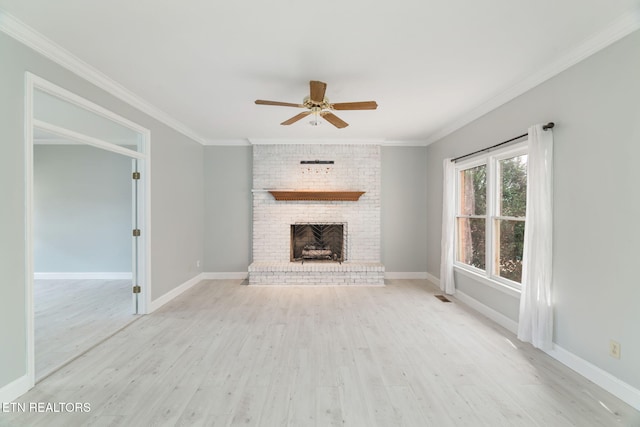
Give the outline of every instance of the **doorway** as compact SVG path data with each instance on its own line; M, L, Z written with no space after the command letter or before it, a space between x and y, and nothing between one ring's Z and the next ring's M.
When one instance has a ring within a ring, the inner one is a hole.
M131 176L132 160L126 156L69 140L37 129L34 135L34 289L35 369L36 382L43 378L137 318L133 313L131 302L132 272L132 216L133 208Z
M27 72L26 99L27 252L28 372L31 385L101 342L134 319L134 315L146 313L149 300L149 255L148 210L149 180L146 174L149 169L149 131L89 101ZM35 184L42 185L43 179L35 176L36 156L40 159L47 150L56 154L58 166L68 163L72 170L58 168L57 180L68 174L65 185L76 189L58 188L58 205L71 201L78 204L79 209L59 209L58 227L74 230L58 250L49 252L41 240L36 241L35 225L44 223L34 204ZM102 187L114 190L117 180L120 221L100 223L96 217L110 213L103 211L113 207L108 203L100 205L91 188L81 188L92 185L86 175L102 175ZM111 177L99 169L108 163L118 165L119 173L126 172L128 204L123 201L122 177ZM88 241L97 234L104 236L100 248L87 249ZM42 141L58 141L66 147L66 153L57 152L54 146L42 147ZM76 333L60 333L60 327L69 326L71 318L75 318ZM35 278L35 273L50 270L53 276ZM129 210L129 221L122 221L123 205ZM45 312L39 297L43 297L50 311ZM83 165L88 159L103 164ZM113 235L118 235L118 245L113 245ZM112 247L112 254L104 251L106 245ZM72 193L70 199L64 196L67 190ZM92 327L91 323L102 324L100 328ZM51 339L57 335L67 341ZM104 230L112 225L119 230Z

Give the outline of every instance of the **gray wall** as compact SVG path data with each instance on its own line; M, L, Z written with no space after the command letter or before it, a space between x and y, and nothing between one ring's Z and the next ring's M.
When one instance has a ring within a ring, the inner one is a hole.
M209 146L205 148L204 166L205 174L205 253L204 272L246 272L251 260L251 225L252 147ZM382 171L381 218L382 260L388 272L425 272L427 255L426 248L426 147L382 147L381 153Z
M427 175L427 151L426 147L392 147L384 146L381 151L381 259L387 272L426 272L427 250L426 228L427 222L427 199L426 195Z
M34 254L35 272L131 272L132 186L131 174L133 162L128 157L85 145L35 145L34 150Z
M444 157L465 154L520 134L532 124L553 120L558 124L554 132L554 237L553 296L555 311L554 341L563 348L612 374L636 388L640 388L640 335L636 332L640 321L640 289L636 267L640 231L634 220L640 216L640 199L638 195L637 162L640 155L640 33L636 32L432 145L428 147L428 194L430 202L427 210L428 272L439 277L442 195L442 161ZM515 320L517 301L509 302L482 284L467 280L459 285L487 305ZM621 360L607 356L610 338L621 343Z
M205 255L204 270L208 272L247 272L251 259L252 201L252 147L248 146L235 147L225 146L207 146L204 150L205 190Z
M151 183L151 216L152 236L151 240L152 260L152 296L154 300L202 272L202 266L196 267L197 262L204 260L204 173L202 160L204 147L170 128L163 126L162 132L151 130L151 156L152 160Z
M30 71L94 102L151 130L151 206L152 212L151 227L152 298L155 299L197 275L196 261L204 258L203 150L202 146L50 61L0 32L0 56L2 63L0 70L0 191L3 201L0 206L0 310L0 388L26 374L26 364L25 247L24 126L25 71Z

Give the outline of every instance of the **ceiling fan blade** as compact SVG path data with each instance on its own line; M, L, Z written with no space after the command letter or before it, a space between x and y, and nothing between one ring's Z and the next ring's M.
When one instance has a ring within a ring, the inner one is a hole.
M327 111L320 113L321 116L336 127L340 129L348 126L348 123L347 123L332 113L330 112L325 112Z
M363 101L362 102L358 102L336 103L330 106L335 110L372 110L377 109L378 104L374 101Z
M310 100L314 102L319 104L323 102L325 95L327 84L323 82L319 81L310 81Z
M256 99L255 104L262 105L284 106L294 107L305 108L305 106L301 104L290 103L284 102L273 101L263 100L257 100Z
M289 125L294 123L307 116L311 114L311 111L307 111L299 114L281 123L281 125Z

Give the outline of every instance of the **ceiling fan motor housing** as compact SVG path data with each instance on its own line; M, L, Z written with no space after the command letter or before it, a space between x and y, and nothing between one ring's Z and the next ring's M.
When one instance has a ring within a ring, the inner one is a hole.
M308 96L306 96L303 101L303 105L307 108L308 108L315 112L316 110L314 109L318 109L318 111L329 109L333 109L330 103L329 102L328 98L323 98L323 101L319 103L314 101Z

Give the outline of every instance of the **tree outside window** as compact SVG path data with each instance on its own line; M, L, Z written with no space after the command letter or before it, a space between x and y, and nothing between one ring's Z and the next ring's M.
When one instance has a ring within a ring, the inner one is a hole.
M495 242L496 261L493 274L521 284L526 206L527 174L527 154L498 161L498 195L497 200L498 204L494 227L496 235Z
M458 231L457 260L471 266L484 270L486 265L486 193L486 165L481 165L476 167L459 171L459 214L457 220Z

